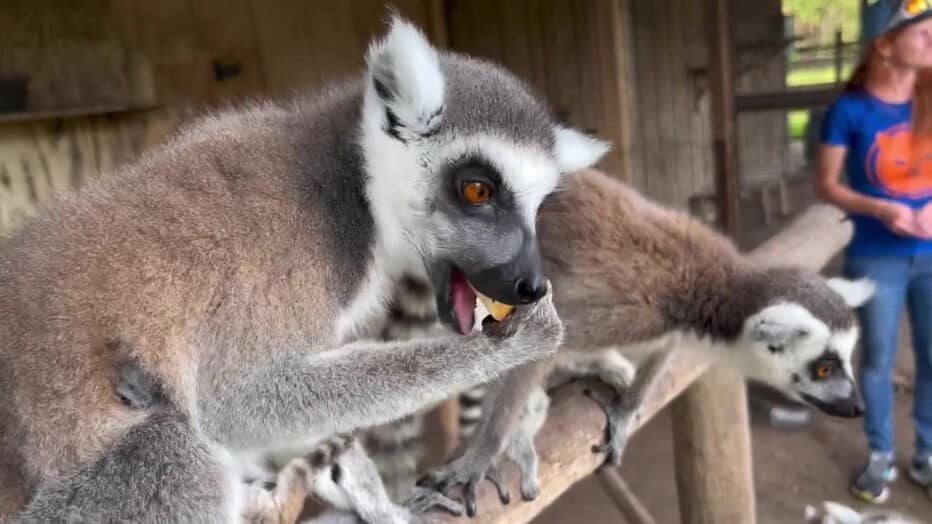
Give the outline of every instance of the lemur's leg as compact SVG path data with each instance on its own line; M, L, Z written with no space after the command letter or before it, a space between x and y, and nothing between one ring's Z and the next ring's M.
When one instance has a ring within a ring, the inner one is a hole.
M179 410L170 407L153 413L141 423L131 428L97 460L84 466L68 477L47 482L41 486L24 511L12 517L8 523L40 523L57 522L80 523L138 522L147 523L238 523L243 487L226 452L208 443Z
M556 363L548 378L547 390L573 380L591 378L599 379L615 388L619 393L625 391L631 383L635 374L635 367L614 349L610 349L598 353L586 352L565 352L559 355ZM541 389L536 389L529 398L518 429L508 444L506 453L518 466L522 473L521 484L522 497L526 500L534 500L539 493L538 459L534 439L545 421L550 402L549 396Z
M461 455L446 465L427 474L418 481L419 490L414 497L431 497L431 491L445 493L455 485L465 485L465 505L468 516L474 516L477 511L476 499L479 481L487 478L497 487L502 504L510 503L510 495L506 487L501 481L497 466L497 462L520 427L522 415L533 391L541 386L553 362L547 360L526 364L509 372L505 377L488 384L482 408L483 418L469 439Z
M550 398L542 388L537 388L532 393L525 408L519 427L513 436L506 449L506 454L519 468L522 474L521 483L521 493L524 500L534 500L540 493L538 466L538 457L535 446L534 439L545 421L550 403Z
M369 457L360 443L356 441L335 462L329 470L317 474L313 479L311 488L314 494L332 506L333 510L310 522L317 524L329 523L334 519L343 519L347 513L355 514L360 522L366 524L410 524L422 522L422 518L410 509L395 504L389 498L375 464ZM443 507L456 515L463 511L453 502L449 507ZM446 502L438 500L435 504L423 509L424 512Z
M292 459L278 472L273 488L267 488L263 482L255 482L247 485L244 506L242 512L242 523L247 524L294 524L302 512L307 498L313 491L314 479L320 474L329 474L335 462L353 442L352 435L339 435L326 440L307 455Z
M586 394L600 405L606 413L608 421L606 443L593 446L593 452L607 454L606 463L619 466L629 436L632 422L639 420L641 416L640 407L657 382L657 378L667 369L672 361L673 351L665 349L651 355L639 366L629 387L619 389L613 380L608 381L616 390L617 395L613 398L608 398L592 390L587 390ZM609 372L603 375L618 377L618 373Z

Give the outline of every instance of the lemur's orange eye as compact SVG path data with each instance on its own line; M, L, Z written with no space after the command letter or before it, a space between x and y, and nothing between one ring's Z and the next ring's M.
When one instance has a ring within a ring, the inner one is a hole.
M468 182L463 185L462 192L464 198L470 205L477 205L485 203L489 201L492 195L492 189L490 185L482 182Z
M816 374L819 379L826 379L832 374L833 370L832 366L828 364L823 364L818 366L816 370Z

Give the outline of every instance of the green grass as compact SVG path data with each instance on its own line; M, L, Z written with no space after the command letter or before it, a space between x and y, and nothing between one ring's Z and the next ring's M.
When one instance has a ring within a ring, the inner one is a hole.
M814 68L793 68L792 63L786 80L789 87L797 87L824 84L831 84L835 82L835 72L833 66ZM791 139L796 140L804 140L809 121L809 113L807 109L787 112L787 122ZM846 80L851 73L852 65L846 63L842 70L842 81Z
M835 74L834 67L806 68L792 68L791 64L791 69L787 75L787 85L791 87L824 84L830 84L835 82ZM850 74L852 67L846 64L842 71L842 81L846 80Z
M787 120L790 136L794 140L804 140L810 116L808 110L799 110L795 111L787 112Z

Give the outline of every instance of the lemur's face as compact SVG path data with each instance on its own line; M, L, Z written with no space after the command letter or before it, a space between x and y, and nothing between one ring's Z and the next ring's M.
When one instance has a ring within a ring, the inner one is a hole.
M529 147L521 148L485 136L472 142L467 151L454 154L438 168L432 209L429 222L431 253L430 275L436 294L439 317L447 324L465 334L472 328L477 291L499 302L512 305L528 304L540 299L546 292L546 277L542 272L535 226L537 210L544 197L554 189L560 172L559 167L546 152Z
M744 343L750 346L741 351L747 357L743 367L749 378L760 380L799 400L814 406L830 416L855 417L863 415L864 407L853 375L851 359L858 337L858 328L851 311L846 311L853 317L846 327L832 327L798 303L786 301L769 306L746 320L743 333ZM868 283L844 281L832 278L827 287L842 295L846 308L858 307L871 296L872 286Z
M370 178L368 190L376 218L384 232L395 226L398 236L404 236L418 250L435 291L439 319L464 334L472 329L477 291L498 302L513 305L533 303L546 294L546 276L542 273L535 228L536 213L543 199L556 188L561 174L593 165L608 150L608 145L554 123L549 113L515 77L493 65L453 55L440 56L415 28L396 19L386 39L369 49L362 142Z

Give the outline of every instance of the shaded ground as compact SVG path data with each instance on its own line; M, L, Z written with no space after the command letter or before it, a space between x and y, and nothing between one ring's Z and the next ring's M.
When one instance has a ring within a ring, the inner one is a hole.
M865 443L860 420L853 421L817 416L809 428L790 432L771 429L764 421L754 420L752 431L758 522L765 524L800 524L806 504L816 504L823 500L835 500L858 508L865 507L849 495L847 489L851 475L865 458ZM660 524L680 522L675 484L670 415L666 410L634 437L628 449L622 469L623 476ZM597 478L590 478L576 486L533 522L537 524L577 523L602 524L625 522L606 496ZM895 484L887 506L932 522L932 501L921 489L910 482L904 474ZM899 462L905 466L912 452L913 430L911 411L913 398L910 387L900 387L897 392L896 421ZM912 384L913 370L911 346L904 326L898 358L897 382L908 386ZM746 234L744 245L755 245L781 225L776 223L767 228L758 228ZM794 207L799 209L812 199L807 186L793 187ZM759 208L750 200L744 204L746 223L760 223ZM830 274L838 270L837 259L827 270Z
M819 416L810 428L789 432L774 430L762 423L755 422L752 435L758 514L760 523L801 524L805 505L832 499L856 507L863 507L848 494L847 487L850 476L864 458L864 441L859 423ZM676 493L671 438L671 419L668 412L664 412L634 437L622 467L623 476L660 524L680 522ZM607 498L598 480L591 478L576 486L536 520L535 524L551 524L573 522L595 524L624 522ZM902 476L894 486L888 506L918 517L925 516L932 523L932 502L923 491ZM897 396L897 436L900 463L905 464L912 449L911 393L899 392Z

